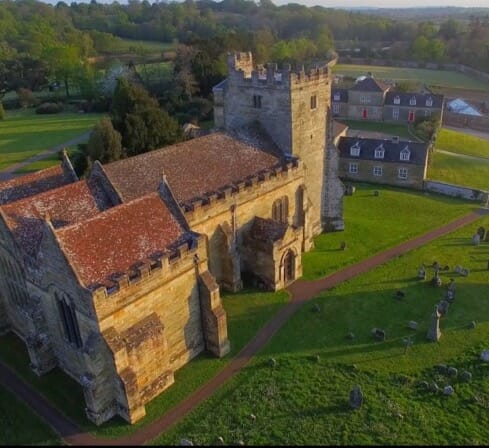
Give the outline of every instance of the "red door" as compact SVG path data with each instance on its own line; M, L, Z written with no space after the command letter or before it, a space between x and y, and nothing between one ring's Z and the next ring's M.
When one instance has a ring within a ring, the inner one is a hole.
M368 109L363 109L362 116L363 119L366 119L368 115L367 110Z
M414 120L414 112L412 111L409 112L409 116L408 120L409 122L413 122Z

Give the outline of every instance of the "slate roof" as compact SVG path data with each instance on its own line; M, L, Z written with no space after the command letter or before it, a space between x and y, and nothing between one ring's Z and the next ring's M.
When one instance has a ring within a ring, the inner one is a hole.
M443 95L438 95L427 93L416 93L394 92L387 92L385 98L384 105L392 106L407 107L427 107L434 109L441 109L443 105ZM413 97L417 100L415 105L410 105L410 101ZM395 104L394 101L397 96L399 99L399 104ZM432 106L428 106L427 103L431 98L432 102Z
M129 273L136 263L160 256L166 252L171 252L178 246L191 238L180 225L157 193L152 193L139 199L113 207L85 221L56 230L57 238L64 253L85 287L93 290L102 285L113 286L111 278L114 274Z
M126 202L157 190L164 173L173 193L180 204L187 202L194 198L203 197L205 193L217 191L222 187L245 180L249 176L254 175L261 171L282 165L283 161L277 154L276 149L271 142L267 142L255 135L244 141L221 132L207 135L133 157L108 164L103 167L109 179Z
M1 207L6 223L18 245L29 255L33 257L37 254L43 233L45 217L49 217L54 228L58 228L85 220L96 215L111 206L110 202L103 192L95 185L83 180L12 202Z
M332 88L331 95L331 101L337 103L347 103L348 101L348 90L346 89L336 88Z
M366 77L366 78L357 82L350 90L355 91L378 92L384 92L391 87L379 81L372 77Z
M410 141L403 141L396 143L388 139L378 139L347 137L340 137L338 144L338 148L340 152L340 157L343 158L365 160L374 160L380 163L398 163L420 165L425 165L428 143L421 143ZM407 147L410 152L410 161L400 161L400 152ZM383 159L375 159L375 150L382 145L385 151ZM361 147L359 156L354 156L350 155L350 148L357 144Z
M74 182L75 180L72 174L62 168L61 163L60 165L38 171L34 173L22 175L5 181L0 182L0 205L8 203L52 189Z

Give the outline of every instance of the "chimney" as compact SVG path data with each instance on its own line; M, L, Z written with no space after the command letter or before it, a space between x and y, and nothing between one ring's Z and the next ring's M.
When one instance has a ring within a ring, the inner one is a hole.
M397 143L395 144L399 143L399 136L393 136L392 139L392 143Z

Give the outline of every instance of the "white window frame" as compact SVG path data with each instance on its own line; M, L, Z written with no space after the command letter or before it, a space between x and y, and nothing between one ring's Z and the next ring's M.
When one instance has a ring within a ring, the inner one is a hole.
M352 174L358 174L358 163L350 163L349 166L349 173Z
M410 98L409 105L416 105L416 96L415 98L414 96Z
M432 112L431 110L427 109L425 109L424 112L424 116L426 117L430 117Z
M400 167L398 170L398 178L404 180L408 178L408 168L404 167Z
M333 113L340 113L340 104L336 103L333 103Z
M350 156L359 157L360 155L360 147L357 141L353 146L350 147Z
M373 171L373 175L376 176L381 177L383 174L383 168L380 166L374 166Z
M381 144L380 146L375 149L374 156L375 159L384 159L385 151L385 150Z
M426 106L428 107L432 107L433 103L433 101L431 97L429 97L426 101Z
M399 120L400 109L398 108L393 108L393 119L398 120Z
M400 103L400 98L399 96L395 96L393 100L393 104L399 105Z
M406 145L406 147L402 150L400 152L400 160L403 161L409 161L410 159L410 152Z

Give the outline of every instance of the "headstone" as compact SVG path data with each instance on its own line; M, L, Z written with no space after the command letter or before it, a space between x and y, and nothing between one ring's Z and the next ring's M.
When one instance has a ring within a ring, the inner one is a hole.
M250 414L250 420L252 421L256 421L256 416L254 414Z
M440 287L442 283L442 281L439 275L438 269L436 269L435 272L434 276L431 281L432 285L436 287Z
M489 350L483 350L480 355L480 359L484 362L489 362Z
M340 249L343 250L347 249L346 248L346 242L342 241L340 245Z
M418 279L425 280L426 278L426 272L424 264L422 264L419 269L418 272Z
M448 367L444 364L439 364L435 366L436 371L440 374L445 375L447 372Z
M463 381L467 382L471 381L472 377L472 373L466 370L465 370L461 373L460 377Z
M193 446L193 442L190 440L183 438L185 439L181 439L180 445L183 446Z
M408 322L408 327L411 329L416 330L418 325L419 324L415 321L412 320Z
M459 265L456 265L454 269L455 272L459 274L461 273L462 269L463 268Z
M449 286L448 284L446 294L446 298L451 304L455 298L455 293L456 289L455 282L453 278L451 278L450 281Z
M352 196L356 189L355 186L351 185L352 184L347 184L345 187L345 195L348 196Z
M449 395L447 396L453 395L454 391L454 388L450 385L448 385L444 387L443 392L445 395Z
M441 332L439 327L440 313L438 310L438 306L436 305L435 304L434 310L431 316L431 321L430 326L427 333L427 338L431 341L436 342L440 339L441 335Z
M361 407L363 403L363 395L360 387L357 383L350 392L349 397L349 404L352 409L357 409Z
M476 323L475 321L471 321L470 323L469 321L468 328L470 329L474 329L476 327Z
M379 191L377 190L376 189L373 193L374 196L378 197L379 195Z
M222 436L219 436L217 439L217 440L220 445L224 445L225 444L224 440Z
M436 382L433 381L431 385L431 389L433 392L437 392L439 391L439 387Z
M372 334L374 338L380 341L384 341L386 337L385 331L381 329L377 328L373 328L371 331Z
M356 337L355 336L353 332L349 332L346 336L347 339L352 340Z
M268 363L270 367L275 367L276 365L276 360L273 358L269 358Z
M481 242L482 241L484 240L484 235L485 237L486 232L485 228L481 226L481 227L478 228L477 232L480 237Z
M315 303L312 308L312 311L316 312L320 312L321 310L320 305L316 303Z
M463 276L466 277L469 275L470 271L469 269L465 268L459 273Z
M438 310L440 314L440 317L444 317L447 314L449 306L449 302L446 300L442 300L437 304Z
M403 291L399 290L397 291L396 292L396 298L400 300L404 298L405 297L405 293Z
M453 377L457 377L458 373L458 370L454 367L449 367L447 371L448 376Z
M433 269L436 271L438 271L440 268L440 266L438 262L436 261L434 261L432 265Z
M473 244L477 246L478 245L480 244L480 235L477 233L473 235L472 240Z

